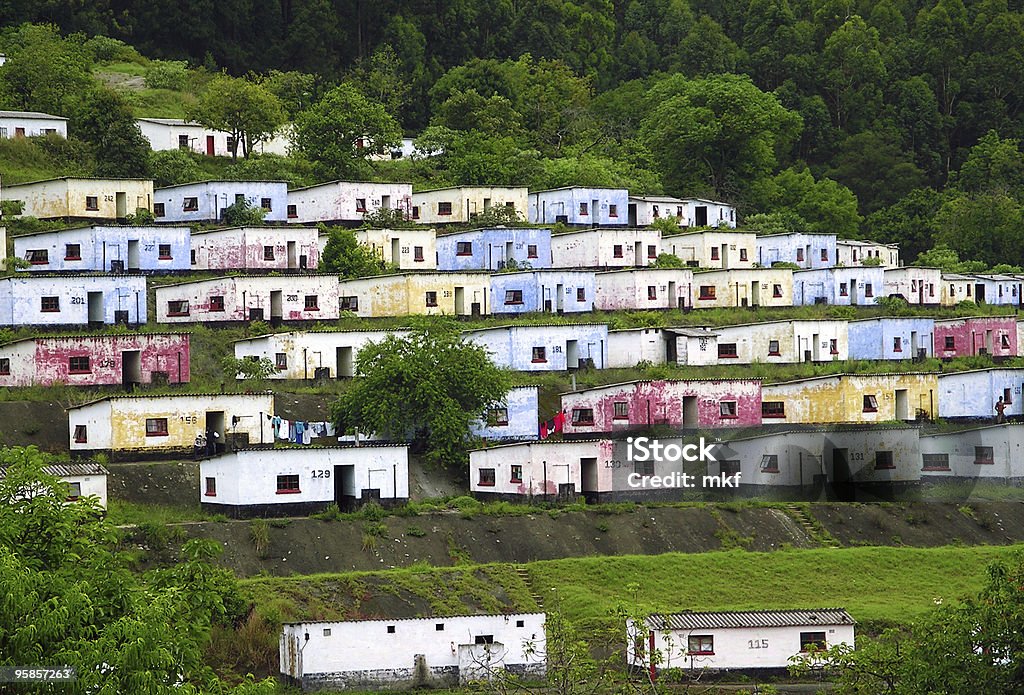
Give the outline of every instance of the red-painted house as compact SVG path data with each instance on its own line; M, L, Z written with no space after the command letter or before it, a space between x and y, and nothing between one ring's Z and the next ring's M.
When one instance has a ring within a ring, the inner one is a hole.
M661 425L676 428L705 428L759 426L761 422L761 381L756 379L663 380L627 382L562 394L561 405L566 417L564 428L565 434L585 434L615 432Z
M25 339L0 346L0 387L17 387L63 383L76 386L128 385L155 383L187 383L190 379L190 343L188 334L168 333L145 333L141 334L46 336Z
M936 320L934 324L934 353L936 357L947 358L987 354L997 357L1010 357L1018 355L1016 316L994 316L992 317L972 317Z

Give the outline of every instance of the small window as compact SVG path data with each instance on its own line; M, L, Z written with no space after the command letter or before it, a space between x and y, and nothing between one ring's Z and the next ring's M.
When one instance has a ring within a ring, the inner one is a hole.
M161 218L165 216L165 204L161 202L162 203L153 203L153 209L154 217Z
M895 469L894 457L892 451L877 451L875 454L875 469L880 470Z
M261 198L261 202L260 205L261 209L268 212L272 211L272 198Z
M275 253L274 246L266 245L264 247L263 257L265 261L275 261Z
M657 286L647 286L647 296L648 300L657 300Z
M718 358L738 358L737 343L722 343L718 345Z
M277 494L292 494L300 492L299 481L299 475L295 474L293 475L278 475L276 479L276 490Z
M179 149L189 149L189 136L186 134L178 134L178 145Z
M800 652L823 650L827 648L826 641L826 632L800 632Z
M608 211L609 217L614 218L618 218L617 209L617 204L609 204Z
M510 483L522 483L522 465L514 464L510 466L511 473L510 476Z
M761 472L770 473L779 473L778 455L772 454L766 454L762 456L760 467Z
M205 489L204 496L216 496L216 477L205 477Z
M168 436L168 422L167 418L146 418L146 436Z
M781 401L764 401L762 404L762 417L767 418L785 418L785 403Z
M589 204L586 202L579 202L579 216L588 216L589 212Z
M657 259L657 249L656 245L648 245L647 250L647 255L648 259Z
M839 292L840 296L848 296L848 284L845 282L841 282L839 286Z
M615 401L613 404L613 417L616 419L628 419L629 413L629 405L627 401Z
M388 625L387 628L387 633L390 634L395 634L397 628L393 625Z
M737 418L737 401L720 401L720 417L725 418Z
M287 353L275 353L275 365L278 370L287 370Z
M838 339L833 338L829 340L829 349L831 355L839 355L838 346Z
M534 259L538 258L538 249L537 245L533 244L529 244L527 247L527 258Z
M821 250L821 256L820 254L821 261L828 262L829 258L828 250L824 248L822 249Z
M523 620L517 620L516 622L516 626L517 628L521 628L525 626L525 621Z
M319 311L318 302L318 295L305 295L304 300L304 311Z
M982 465L994 464L994 450L992 446L975 446L975 464Z
M523 304L523 290L507 290L505 294L505 298L504 305L519 305Z
M198 201L198 197L186 197L183 201L182 209L186 212L194 212L199 210Z
M474 643L478 645L486 645L493 644L494 640L493 635L479 635L475 637Z
M420 217L420 207L418 206L413 206L412 209L412 219L419 219Z
M711 260L720 260L719 249L717 246L711 248Z
M893 340L893 352L902 352L902 337L896 335Z
M424 252L422 246L414 246L414 262L424 262Z
M37 265L48 264L48 250L44 249L38 250L28 250L26 254L26 260L33 265Z
M638 460L634 461L634 474L645 477L649 477L654 475L654 461L651 459L643 461Z
M289 219L297 218L297 206L293 204L286 205L286 214Z
M716 297L716 286L700 286L699 291L699 299L704 300L714 300Z
M53 296L45 296L41 298L41 312L60 312L60 301L59 297Z
M572 410L572 423L575 425L594 425L594 412L592 408L578 408Z
M613 258L624 258L623 251L623 246L618 244L613 246Z
M358 312L358 297L354 296L347 297L340 297L340 311L347 311Z
M158 260L172 260L171 246L170 244L158 244Z
M68 491L67 500L72 501L76 500L80 498L82 493L81 486L81 482L69 482L68 485Z
M435 631L444 631L445 627L443 623L437 623L439 624L435 624Z
M448 216L452 215L452 202L438 202L438 215ZM418 217L418 215L414 215L414 217Z
M188 316L190 312L189 301L187 300L174 300L168 302L168 310L167 312L168 316Z
M74 431L74 443L87 443L87 425L76 425Z
M540 346L534 346L532 349L532 363L540 363L547 362L546 355L546 347Z
M934 283L929 283L928 288L928 293L930 297L934 297L935 291L935 287Z
M1012 403L1012 388L1003 388L1003 397L1004 403L1008 405Z
M328 637L332 635L332 629L330 628L323 628L323 635L324 637Z
M86 196L86 211L98 211L98 196Z
M480 468L479 471L478 486L483 486L490 487L495 485L496 479L495 468Z
M246 196L242 193L236 193L234 197L234 201L236 205L244 205L246 202Z
M873 297L873 287L871 283L865 283L865 288L864 292L866 297Z
M585 288L581 287L576 289L576 302L586 302L585 295Z
M783 295L782 288L782 284L773 284L773 298L781 298Z
M508 409L505 407L495 407L488 410L486 418L487 424L490 426L508 426Z
M769 340L768 349L768 356L780 356L780 340Z
M966 287L966 294L968 297L972 297L972 287L969 283Z
M944 350L955 350L955 336L950 335L944 337Z
M69 372L74 374L91 373L90 362L90 358L87 356L77 356L69 358Z
M688 638L688 649L687 653L690 655L714 655L714 638L710 635L690 635Z
M796 261L799 262L803 262L804 260L804 251L801 247L796 250Z
M863 412L877 412L878 407L877 404L877 400L875 395L863 395Z
M927 471L946 471L950 470L949 461L949 455L946 453L938 454L923 454L923 463L922 470Z
M65 249L65 260L81 260L81 249L80 244L66 244Z
M366 202L366 198L356 199L356 211L364 213L367 212Z
M1008 334L1004 333L1000 335L1000 344L1002 349L1010 349L1010 342Z
M425 293L425 305L428 307L438 307L437 298L437 291L429 291Z
M739 260L744 262L748 260L748 256L747 249L742 247L739 251Z

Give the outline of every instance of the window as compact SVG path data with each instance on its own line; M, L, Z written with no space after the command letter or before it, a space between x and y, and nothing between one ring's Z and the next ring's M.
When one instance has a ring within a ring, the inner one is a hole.
M30 264L36 265L39 264L48 264L48 250L42 249L44 250L31 250L27 251L26 258Z
M236 148L236 138L227 135L226 140L226 149L230 152L234 152Z
M649 477L654 475L654 460L638 461L634 461L634 473L640 476Z
M287 370L287 353L275 353L275 365L278 370Z
M90 358L87 356L76 356L69 358L69 373L78 373L78 374L91 372L90 363Z
M0 358L0 375L10 375L10 358Z
M391 625L387 626L387 633L390 634L395 634L396 630L395 626L394 625Z
M340 297L340 311L352 311L354 312L358 311L358 297L354 296L348 297Z
M474 640L475 644L480 645L486 645L493 644L494 640L493 635L477 635Z
M878 470L895 469L894 457L892 451L877 451L875 454L875 469Z
M146 427L146 436L168 436L168 423L167 418L147 418L145 423Z
M510 482L515 483L522 483L522 465L515 464L510 466L511 473L510 476Z
M158 244L158 260L172 260L171 244Z
M700 286L699 291L699 300L714 300L716 297L716 286Z
M711 250L711 260L720 260L719 249L718 247L712 247Z
M456 249L456 256L472 256L472 242L462 241L464 242L457 242Z
M902 337L896 335L893 340L893 352L902 352Z
M572 410L572 423L575 425L594 425L594 412L592 408L578 408Z
M718 358L738 358L737 343L722 343L718 345Z
M966 294L969 298L970 297L972 296L972 287L969 283L966 288Z
M806 652L816 650L823 650L827 648L826 643L826 636L825 632L800 632L800 652Z
M297 212L297 206L293 204L286 205L286 214L288 218L292 219L298 217Z
M804 260L804 251L801 247L796 250L796 261L799 262L803 262Z
M934 297L935 290L935 286L934 283L929 283L928 288L929 292L928 293L930 297Z
M875 395L863 395L863 412L877 412L877 400Z
M829 340L829 349L831 355L835 355L839 354L838 347L838 340L834 338Z
M547 361L546 356L546 347L540 346L536 346L532 348L532 363L542 363Z
M761 472L772 473L779 473L778 459L778 455L770 454L766 454L762 456L760 467Z
M261 198L260 206L262 210L267 211L272 211L272 198Z
M747 248L741 248L739 251L739 260L744 262L748 260Z
M512 305L523 304L523 290L506 290L504 305Z
M495 407L488 410L486 418L487 424L490 426L508 426L508 411L506 407Z
M974 463L980 465L985 465L994 464L994 449L990 446L975 446L975 459Z
M839 286L839 292L840 296L848 296L848 286L846 282L841 282Z
M153 206L154 217L161 218L165 216L165 204L161 202L159 203L154 203Z
M428 307L437 307L437 291L429 291L425 293L425 305Z
M923 465L922 470L927 471L937 471L950 470L949 463L949 455L946 453L938 454L923 454Z
M720 401L720 417L725 418L737 418L737 401Z
M647 296L648 300L657 300L657 286L648 286L647 291Z
M363 213L367 212L366 201L365 197L364 198L356 199L356 211L359 212L363 212Z
M45 296L41 298L41 312L60 312L60 302L59 297L53 296Z
M779 340L770 340L768 346L768 356L780 356L780 344Z
M873 297L873 287L871 283L865 283L864 290L865 297Z
M189 149L189 136L186 134L178 134L178 145L179 149Z
M65 260L81 260L81 251L80 244L65 244Z
M1003 400L1007 405L1012 404L1012 388L1003 388Z
M781 401L764 401L762 404L762 418L785 418L785 404Z
M216 496L216 477L205 477L205 489L204 496Z
M783 296L782 289L782 284L773 284L773 298L780 298Z
M944 350L955 350L955 336L944 336Z
M917 280L912 278L911 283L911 292L916 292L917 290Z
M613 245L613 258L623 258L623 245Z
M576 302L586 302L585 295L585 288L581 287L576 289Z
M1002 349L1010 349L1010 342L1008 334L1004 333L1000 335L1000 344Z
M613 415L614 419L628 419L629 413L629 405L627 401L615 401L613 404Z
M323 635L324 637L328 637L332 635L332 631L331 628L323 628Z
M167 316L188 316L190 312L189 301L187 300L174 300L168 302Z
M414 262L424 262L424 252L422 246L414 246Z
M68 482L68 490L67 501L73 501L79 499L81 496L81 482Z
M579 202L579 216L587 216L589 213L589 204L586 202Z
M450 216L452 213L452 202L438 202L438 215Z
M234 197L234 201L236 205L246 205L246 198L244 194L240 193L236 193Z
M609 204L608 209L609 217L614 218L618 218L617 209L617 204Z
M318 302L318 295L305 295L304 300L304 311L319 311Z
M495 485L496 477L494 468L481 468L479 471L478 486L486 486L490 487Z
M528 258L534 259L538 258L538 250L537 245L531 244L527 246L527 254Z
M829 257L828 250L824 248L821 251L820 255L821 261L829 261Z
M263 259L266 261L275 261L275 252L273 246L264 246L263 255Z
M435 624L435 631L444 631L444 624L442 623L437 623L439 624Z
M98 211L98 196L86 196L86 210L91 211Z
M647 257L650 259L657 259L657 249L656 245L648 245L647 250Z
M188 212L193 212L198 211L198 197L186 197L183 201L182 210Z
M420 210L419 206L413 206L412 209L412 218L415 219L419 219L420 215Z
M276 479L276 494L295 494L301 492L299 485L299 475L296 474L292 475L278 475Z
M714 638L710 635L690 635L688 638L688 649L687 653L690 655L714 655Z

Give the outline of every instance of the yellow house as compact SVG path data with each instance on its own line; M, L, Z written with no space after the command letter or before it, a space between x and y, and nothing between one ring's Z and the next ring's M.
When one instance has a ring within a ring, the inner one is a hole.
M924 418L935 418L938 412L938 375L934 373L893 373L889 374L846 374L809 378L762 386L762 422L766 424L789 423L826 424L841 423L874 423L894 421L914 421Z
M117 179L69 177L7 186L3 188L0 199L21 201L23 205L22 214L42 219L58 219L119 220L142 209L152 212L153 206L153 181L146 179Z
M350 311L361 317L373 317L419 315L488 315L491 311L489 304L490 274L485 272L425 272L388 275L341 281L339 285L340 304L341 312Z
M691 306L695 308L754 307L758 306L779 307L793 307L793 270L788 268L758 268L703 271L694 273L691 288Z

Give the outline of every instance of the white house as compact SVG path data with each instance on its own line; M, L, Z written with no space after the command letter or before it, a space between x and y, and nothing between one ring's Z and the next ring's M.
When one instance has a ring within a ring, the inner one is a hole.
M756 261L756 234L752 232L744 232L721 230L706 230L664 236L661 240L661 252L676 256L689 265L704 268L729 269L746 269L753 268Z
M15 256L27 261L30 265L24 270L41 271L152 272L188 271L189 266L190 229L183 226L95 226L19 235L13 239Z
M942 271L936 268L905 266L896 268L885 268L884 273L884 296L895 297L901 297L912 305L939 305L941 300Z
M871 241L866 241L847 239L837 239L837 246L838 264L845 266L859 266L867 264L875 264L885 268L895 268L900 266L899 248L898 244L884 244Z
M200 463L200 502L203 509L211 513L222 513L235 518L308 515L335 503L343 511L371 501L386 505L402 504L408 500L408 446L404 444L374 444L345 447L313 447L240 449L204 460Z
M158 220L166 222L215 222L223 219L225 209L242 201L252 209L262 209L265 222L287 222L286 211L289 195L286 181L202 181L159 188L154 191L153 213Z
M403 336L406 330L389 330L296 331L276 333L239 340L234 343L234 354L237 359L270 359L275 365L276 369L269 379L280 379L348 378L355 376L358 366L356 358L359 352L365 345L382 341L390 335Z
M457 186L445 188L413 192L412 199L411 219L425 225L464 223L472 221L478 214L486 212L493 208L504 208L520 216L525 218L528 204L528 191L527 187L505 186Z
M272 322L333 320L339 318L338 275L280 275L225 276L207 280L169 284L155 289L157 323L194 323L265 320Z
M705 357L703 352L699 352L693 357L702 356L698 361L689 364L717 364L786 363L843 361L848 359L849 349L848 326L846 321L833 319L813 320L794 319L727 326L719 326L712 329L715 336L715 351Z
M614 459L614 441L594 440L535 441L494 446L470 451L470 490L473 495L483 499L525 500L531 498L554 500L558 498L575 497L583 492L586 480L596 484L601 464Z
M610 368L632 368L642 362L653 364L680 364L703 365L716 363L716 345L717 333L701 328L674 327L670 328L644 328L613 330L608 332ZM697 356L706 354L706 358L702 359Z
M377 213L382 210L396 210L406 218L412 216L412 187L410 183L360 182L342 181L338 180L292 190L287 193L287 222L304 224L322 222L329 223L361 223L366 215Z
M391 690L415 688L449 688L489 679L499 669L528 680L542 680L546 673L545 648L545 615L541 613L509 613L511 614L330 622L285 623L280 639L280 671L287 683L304 691L323 690Z
M0 192L0 199L20 201L22 205L22 215L46 219L121 220L142 210L153 211L153 180L138 179L63 177L60 178L6 186Z
M0 109L0 138L33 137L55 134L67 138L67 118L39 112L8 111Z
M823 650L841 644L854 647L855 620L842 608L825 608L820 609L743 611L729 612L691 612L651 615L642 622L627 619L627 663L635 669L650 670L652 675L670 669L724 671L767 671L786 672L791 658L815 649Z
M382 262L396 266L400 270L435 270L437 266L436 234L434 229L383 229L372 228L355 230L354 234L359 243L370 248ZM321 240L321 251L326 244L327 237L323 236Z
M559 188L529 193L529 207L528 220L534 224L551 224L560 223L570 225L603 226L626 226L628 221L628 207L629 197L627 189L597 188L590 188L578 186L569 186Z
M794 305L804 305L823 304L847 306L874 305L876 297L882 295L884 284L884 269L880 267L861 266L798 270L793 272L794 296Z
M982 480L1019 487L1024 480L1024 427L1019 423L986 426L953 432L928 434L920 436L921 464L921 476L923 482L935 482L944 479L954 479L972 481Z
M318 268L320 252L318 241L319 231L316 227L296 226L283 227L238 227L209 230L192 231L191 238L190 270L212 270L283 271L287 270L314 271Z
M629 196L629 226L649 226L656 219L670 219L681 227L736 227L737 219L735 207L726 203L700 199L682 199L669 196Z
M637 268L595 273L595 288L594 309L609 311L624 309L633 309L637 310L689 308L693 281L693 271L688 269L654 268Z
M143 136L149 141L151 149L155 151L182 149L210 156L232 156L232 136L226 132L208 128L196 122L173 118L154 118L146 117L137 119L136 122ZM285 126L266 140L254 144L252 152L263 154L288 155L291 145L290 126ZM242 155L242 148L240 143L236 154Z
M98 275L32 275L4 278L0 279L0 325L27 326L73 326L126 324L135 325L147 323L146 277L141 276L119 275L102 276Z
M47 465L41 469L44 474L58 478L67 485L67 501L71 502L88 497L95 497L100 507L106 510L108 501L107 484L107 477L109 473L102 465L92 462L71 462ZM0 481L6 477L6 468L0 466ZM31 490L26 490L27 496L33 496Z
M502 400L489 406L483 417L472 422L470 426L471 435L485 439L508 441L530 440L538 438L539 408L539 387L534 385L512 387Z
M837 239L835 234L821 233L788 232L784 233L761 235L757 236L757 263L764 267L770 267L777 263L793 263L805 269L829 268L837 265Z
M606 324L561 324L557 325L520 325L492 327L464 332L463 337L484 347L497 365L519 371L564 371L588 366L598 369L606 368L608 360L608 330Z
M621 268L646 266L655 261L661 250L661 233L655 229L625 229L601 228L553 234L551 240L552 268Z

